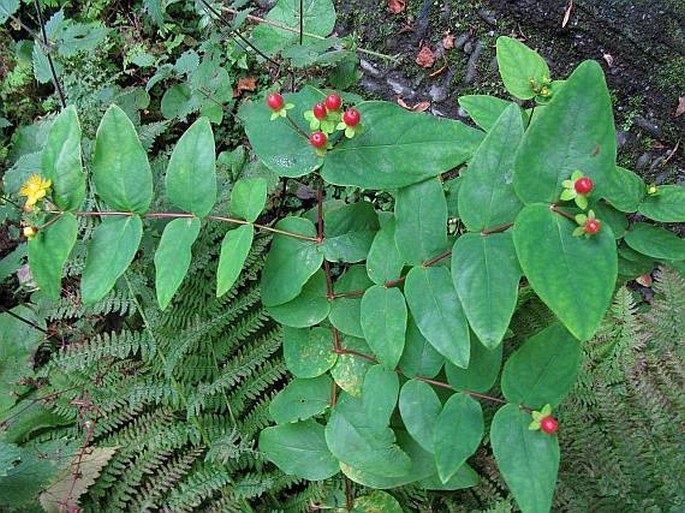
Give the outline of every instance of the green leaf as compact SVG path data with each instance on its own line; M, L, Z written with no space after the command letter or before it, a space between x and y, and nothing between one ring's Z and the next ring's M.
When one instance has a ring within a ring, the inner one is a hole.
M540 430L534 431L528 429L531 417L514 404L507 404L498 410L493 420L490 433L491 443L497 464L522 513L548 513L551 509L559 464L559 447L557 437L546 434Z
M623 212L633 212L637 211L640 204L646 194L646 186L642 179L632 171L621 167L617 167L612 179L614 183L610 188L605 191L605 198L617 209Z
M393 369L397 366L403 350L407 318L407 310L403 295L398 288L387 288L379 285L375 285L366 290L362 299L360 318L361 326L366 340L382 365L389 369Z
M333 367L338 356L333 350L334 346L331 330L320 327L308 329L302 329L286 327L284 331L283 352L287 368L294 375L299 378L312 378L320 376Z
M668 223L671 222L685 222L685 187L676 185L668 185L664 186L658 186L658 194L645 196L638 208L639 213L655 221Z
M176 118L185 121L188 115L199 109L199 103L197 97L193 96L191 89L187 84L183 83L174 85L166 90L162 98L160 108L163 116L169 120Z
M512 105L512 102L495 97L486 95L466 95L458 98L458 103L467 113L472 120L484 131L489 132L503 112Z
M339 206L326 212L324 218L324 232L325 236L322 247L326 260L333 262L342 262L355 263L365 260L379 226L378 218L371 203L365 202L357 202L352 204Z
M15 12L19 9L20 5L20 0L0 0L0 25L5 23L10 16L15 14Z
M199 235L201 222L197 217L192 218L182 218L174 219L166 225L154 258L156 273L156 290L158 302L161 309L165 310L187 273L191 260L191 247Z
M217 193L216 164L214 138L209 120L203 117L194 122L185 132L178 141L172 153L167 169L165 180L165 185L168 199L176 206L199 217L204 217L210 212L216 201Z
M399 398L399 408L402 419L409 433L426 451L433 453L434 437L433 435L438 417L442 409L442 403L430 385L424 382L415 380L409 380L402 387Z
M397 403L399 388L397 373L377 365L370 368L365 377L360 400L342 391L325 429L326 441L331 452L341 461L359 470L389 477L398 477L408 473L411 467L411 459L397 446L394 432L388 426L391 414Z
M334 289L337 294L348 292L355 292L360 291L361 295L354 297L340 297L335 299L332 303L329 319L332 325L342 333L363 339L363 333L360 320L362 295L365 290L372 284L367 275L364 265L355 265L348 268L335 284Z
M353 508L351 513L403 513L403 509L397 500L391 495L385 492L376 490L367 495L362 496L355 499Z
M628 224L628 220L625 214L616 209L611 205L604 202L597 202L592 207L595 217L601 221L601 223L610 227L615 239L623 238Z
M539 113L526 131L516 155L514 174L514 187L520 199L526 204L541 202L551 203L557 201L563 188L562 182L570 178L574 171L580 171L593 180L595 187L592 196L610 196L611 190L615 185L617 172L615 164L616 154L615 132L611 102L601 67L596 61L585 61L578 66L551 103Z
M369 360L360 357L354 354L340 354L331 370L331 374L337 385L346 392L355 397L361 397L362 384L367 371L372 364ZM355 351L362 354L370 354L371 350L364 340L360 338L350 337L344 337L341 344L344 349Z
M309 280L304 286L299 296L288 302L277 306L267 307L267 311L276 321L283 325L298 328L303 328L317 324L327 317L331 309L331 302L327 296L327 286L325 274L322 270L318 270Z
M251 222L255 221L262 211L266 203L267 195L267 182L265 178L261 177L251 177L249 178L242 178L236 181L231 192L231 197L230 210L236 216Z
M269 412L278 424L284 424L304 420L324 412L329 406L332 389L333 380L325 374L316 378L310 379L295 379L276 395L269 405Z
M395 241L400 254L406 262L412 265L420 265L430 259L444 252L447 248L447 208L445 196L441 183L438 179L432 179L400 189L397 194L395 205Z
M111 105L102 119L97 132L92 165L92 175L94 184L98 194L114 210L130 211L141 214L146 212L152 199L152 175L147 156L139 140L134 125L122 109L115 105Z
M593 237L573 237L572 232L577 227L575 223L552 211L547 205L538 204L525 207L517 216L514 227L514 241L520 264L532 288L565 325L574 336L582 341L589 339L596 331L611 301L617 277L617 258L614 238L609 227L605 226Z
M576 380L582 353L582 345L559 323L555 323L527 340L506 362L502 376L501 389L506 399L513 403L522 404L538 410L547 403L553 407L559 404L571 389Z
M437 351L455 365L466 368L469 363L469 357L470 347L468 326L462 305L452 283L448 269L442 266L425 268L420 266L412 268L407 277L405 283L405 296L413 317L422 334L433 346Z
M25 394L29 389L24 385L26 378L33 376L33 357L38 347L44 340L44 334L32 326L11 315L15 315L32 322L38 327L45 328L45 321L27 306L20 305L11 309L9 313L0 313L0 415L14 407L23 408L22 402L17 403L19 397ZM8 412L8 416L1 415L6 419L13 414ZM3 437L10 441L9 437L3 432ZM10 430L17 423L13 422ZM26 401L30 406L34 405ZM19 412L24 412L20 408Z
M507 36L500 36L497 40L497 62L500 75L508 92L517 98L524 100L533 98L537 95L531 83L538 87L542 86L544 82L550 78L549 68L543 58L536 52L517 40Z
M272 24L265 23L257 25L253 30L251 40L260 50L268 55L272 56L280 52L287 47L299 42L299 34L297 29L300 25L300 7L302 8L302 29L304 34L301 44L305 45L317 42L318 38L306 34L326 37L333 31L336 17L335 11L331 0L304 0L301 7L297 0L279 0L266 15L266 20ZM287 30L277 25L288 27L296 30Z
M394 488L433 477L437 480L436 472L432 454L426 451L404 430L396 430L397 443L401 450L409 456L410 462L410 466L407 472L400 476L385 476L372 473L352 467L343 462L340 463L340 467L344 474L354 481L368 487L379 489L385 489Z
M675 261L680 260L685 260L685 241L666 229L642 223L634 224L627 232L624 239L627 244L633 249L638 252L656 259L671 260Z
M460 467L446 483L442 483L437 474L434 475L419 481L418 485L426 490L447 491L453 491L473 487L479 483L479 475L467 464L465 464Z
M81 153L81 129L75 106L71 105L64 110L54 121L50 129L42 154L42 171L47 179L51 179L53 191L52 198L54 202L61 210L75 210L82 204L85 194L85 176L83 171Z
M262 275L262 301L265 306L274 306L288 302L299 295L304 285L315 272L320 268L323 261L323 255L319 250L318 243L278 234L274 236L271 248L266 260ZM310 237L316 237L316 229L310 221L297 217L287 217L274 225L277 229Z
M253 241L254 233L253 227L248 225L243 225L226 233L222 242L217 270L217 285L216 296L220 297L226 293L235 283L243 267L250 250Z
M28 249L29 265L34 279L46 296L54 300L59 299L61 291L61 280L63 267L76 241L78 229L78 224L75 217L69 212L65 212L56 222L38 232L37 236L28 242Z
M445 358L435 350L428 340L422 335L412 316L409 316L405 339L405 346L399 364L402 374L408 377L421 376L431 378L435 377L439 372L445 362Z
M285 473L309 480L321 480L330 478L339 472L339 464L328 449L324 435L324 427L312 419L299 422L266 428L262 431L259 438L259 448L269 460L279 467Z
M505 232L483 236L473 233L465 234L457 239L453 248L451 270L454 286L463 306L470 325L477 336L486 347L493 348L500 344L506 332L516 306L519 282L521 273L511 233Z
M395 241L395 220L393 216L386 222L376 234L369 251L366 264L368 275L374 283L381 285L385 283L399 278L404 265L404 260L400 254Z
M445 373L449 384L457 390L480 392L486 392L490 390L498 377L501 366L502 354L502 343L493 349L487 349L475 336L471 336L471 348L469 364L468 368L464 369L454 366L453 364L447 363L445 367Z
M363 102L356 106L361 115L361 122L367 130L363 134L339 143L324 158L322 176L326 181L335 185L360 187L374 189L390 189L404 187L436 176L459 165L469 159L482 139L482 133L459 122L420 113L412 113L396 104L387 102Z
M84 304L92 304L101 299L111 290L117 280L126 270L133 260L138 249L142 235L142 219L136 215L119 217L106 215L101 224L95 228L93 237L89 243L85 267L81 282L81 297Z
M443 483L447 483L463 465L468 457L474 453L479 445L484 433L484 423L482 410L480 404L472 398L464 394L459 393L451 396L444 406L437 419L434 432L434 440L435 460L439 476Z
M245 131L253 150L257 156L267 167L280 176L289 177L298 177L308 174L318 168L323 160L317 156L308 139L287 120L280 117L274 121L270 121L271 111L264 100L257 101L247 101L242 104L238 113L240 119L244 121ZM282 95L287 104L294 104L294 108L288 111L289 116L305 134L309 132L307 124L304 120L304 112L311 109L312 105L325 99L325 94L311 87L305 86L299 93Z
M458 200L460 218L469 231L479 231L497 226L512 221L522 204L516 195L512 184L515 152L523 136L523 128L519 106L510 104L497 121L478 148L463 177Z

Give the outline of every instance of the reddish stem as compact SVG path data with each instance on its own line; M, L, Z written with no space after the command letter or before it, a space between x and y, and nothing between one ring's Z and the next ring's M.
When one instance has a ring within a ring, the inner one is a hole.
M312 237L279 229L245 220L235 218L219 216L207 216L206 219L215 221L226 222L241 225L250 225L262 230L298 239L318 243L322 241L317 237ZM190 218L197 217L190 213L172 212L157 212L155 213L147 213L141 215L142 218L151 219L161 219L168 218L172 219L181 218ZM132 216L136 213L124 211L74 211L73 214L77 216ZM65 211L57 210L52 210L48 213L63 215Z
M333 352L337 354L347 354L359 357L367 360L373 363L379 363L375 357L353 350L339 347L340 348L334 348Z
M400 284L404 282L406 278L404 277L400 277L400 278L386 282L382 285L386 288L390 288Z
M432 258L421 264L423 268L429 267L438 263L451 255L452 251L448 250L443 253L433 258Z
M492 228L482 230L480 233L483 236L488 236L486 235L502 232L513 226L513 222L509 222L494 227Z
M550 210L570 220L575 222L575 216L564 211L559 208L556 204L552 203L550 206Z

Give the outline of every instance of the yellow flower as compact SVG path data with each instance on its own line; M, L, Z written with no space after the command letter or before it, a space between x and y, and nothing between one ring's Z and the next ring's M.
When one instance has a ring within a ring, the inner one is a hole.
M25 208L28 210L32 209L37 202L45 197L52 184L51 179L44 179L39 175L32 175L20 189L19 194L27 197Z
M25 226L23 229L23 235L24 235L26 239L30 240L34 238L36 234L36 230L31 226Z

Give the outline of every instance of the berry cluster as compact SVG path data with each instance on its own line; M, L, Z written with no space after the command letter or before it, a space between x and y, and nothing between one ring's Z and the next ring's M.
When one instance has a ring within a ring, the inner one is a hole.
M561 200L568 201L573 200L578 207L583 210L587 209L589 204L588 197L594 189L594 184L591 178L584 176L582 172L578 171L574 171L569 180L564 180L562 184L564 188L560 196ZM573 234L575 236L584 236L588 237L597 234L601 228L601 222L595 218L594 211L590 210L586 214L579 214L574 217L578 225Z
M551 414L551 405L547 404L539 411L531 411L532 420L533 419L529 425L529 430L541 430L545 433L551 435L557 431L558 427L558 422Z
M305 112L304 117L309 123L312 132L308 138L309 142L314 148L319 156L323 156L329 147L329 138L337 131L343 131L346 138L351 138L363 132L360 113L357 109L349 107L342 111L343 101L339 94L331 93L326 96L324 100L314 104L311 110ZM286 103L279 93L272 93L267 98L267 105L272 111L271 119L288 116L286 110L293 107Z

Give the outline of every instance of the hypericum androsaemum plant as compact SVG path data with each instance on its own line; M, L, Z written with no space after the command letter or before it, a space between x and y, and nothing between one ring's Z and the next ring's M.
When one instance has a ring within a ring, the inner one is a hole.
M43 169L52 189L27 212L27 224L35 233L28 247L34 278L49 296L59 295L61 270L77 237L77 215L103 218L89 243L80 297L87 304L103 297L136 256L145 218L170 218L156 253L157 295L162 309L168 304L187 270L195 238L205 221L235 223L224 239L217 271L217 295L227 291L240 271L256 228L275 233L262 278L262 300L274 318L285 326L283 351L294 380L274 399L270 410L277 425L262 431L259 447L281 470L313 481L342 473L358 483L381 489L413 483L429 489L452 490L476 485L479 477L467 463L489 429L490 443L502 474L522 512L542 512L550 510L559 462L558 438L565 431L552 415L575 381L582 343L595 333L618 283L647 271L654 262L685 260L685 242L661 227L628 221L624 213L636 212L659 222L685 222L685 188L674 186L648 188L636 174L617 166L612 109L602 70L595 61L582 62L565 81L551 81L544 59L517 41L503 36L498 41L499 68L508 91L520 100L531 100L531 109L489 96L468 96L458 99L480 130L451 120L410 113L388 102L350 102L348 98L306 87L297 93L246 102L239 111L253 150L266 166L284 178L315 174L320 184L317 207L303 215L286 217L270 227L255 223L266 201L266 184L258 178L234 183L229 216L212 212L216 196L214 140L208 120L200 118L180 137L166 172L166 195L180 212L148 212L153 193L149 164L130 122L121 110L113 106L101 121L92 158L92 183L105 209L80 212L85 192L76 110L67 108L56 120L43 153ZM502 364L502 341L507 335L521 285L527 283L559 320L531 337ZM377 212L370 202L323 201L323 183L392 193L394 212ZM501 404L490 426L486 427L480 401ZM440 175L460 167L459 177L443 182ZM360 501L389 501L388 495L378 492ZM499 378L503 398L488 393ZM457 216L462 229L447 232Z

